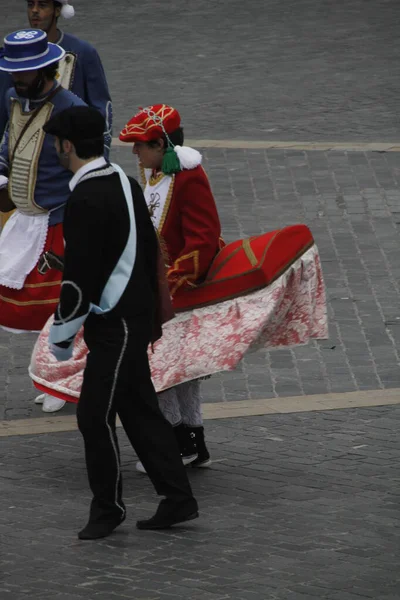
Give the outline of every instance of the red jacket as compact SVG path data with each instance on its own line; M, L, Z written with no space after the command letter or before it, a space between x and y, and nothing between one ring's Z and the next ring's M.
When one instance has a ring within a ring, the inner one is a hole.
M170 202L165 205L166 215L159 232L162 247L165 254L168 266L167 278L172 296L177 292L202 281L205 277L214 258L223 244L221 237L221 226L215 202L208 179L202 167L199 166L191 170L184 170L176 174Z

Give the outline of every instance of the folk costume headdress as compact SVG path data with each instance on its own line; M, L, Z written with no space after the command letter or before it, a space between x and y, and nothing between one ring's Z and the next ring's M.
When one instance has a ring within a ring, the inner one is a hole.
M130 120L121 132L119 138L121 141L129 143L153 141L163 137L167 140L167 147L165 151L161 171L167 175L171 175L185 169L192 169L200 165L202 160L201 154L196 150L186 146L174 145L169 136L173 133L180 127L181 119L177 110L165 104L158 104L143 108L139 108L139 112Z
M13 72L19 72L37 70L56 62L63 58L65 54L65 50L56 44L48 42L47 34L44 31L36 29L27 29L14 32L8 35L4 39L4 47L0 51L0 71Z

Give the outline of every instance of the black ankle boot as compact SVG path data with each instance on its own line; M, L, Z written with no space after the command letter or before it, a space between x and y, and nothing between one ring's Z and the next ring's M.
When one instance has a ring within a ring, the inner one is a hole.
M204 427L190 427L188 428L194 437L195 444L197 455L198 453L197 459L192 462L190 466L195 467L208 467L211 463L210 454L206 446L205 442Z
M191 463L197 459L197 452L195 442L195 437L190 428L189 428L182 423L179 425L172 428L174 432L178 443L180 453L182 458L183 464L187 465L187 464Z

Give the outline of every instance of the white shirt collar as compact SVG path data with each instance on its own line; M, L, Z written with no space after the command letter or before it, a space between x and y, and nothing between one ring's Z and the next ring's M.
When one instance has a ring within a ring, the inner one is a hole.
M88 163L84 165L76 172L72 178L69 183L69 187L72 192L78 184L82 177L91 171L100 169L107 165L107 162L104 157L100 157L95 159Z

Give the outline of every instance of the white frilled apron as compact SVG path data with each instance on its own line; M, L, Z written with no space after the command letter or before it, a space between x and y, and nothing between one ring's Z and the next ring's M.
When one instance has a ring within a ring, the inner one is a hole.
M33 215L23 214L17 209L7 221L0 235L0 285L13 289L19 290L23 288L26 277L31 272L38 262L44 250L48 231L50 212Z

